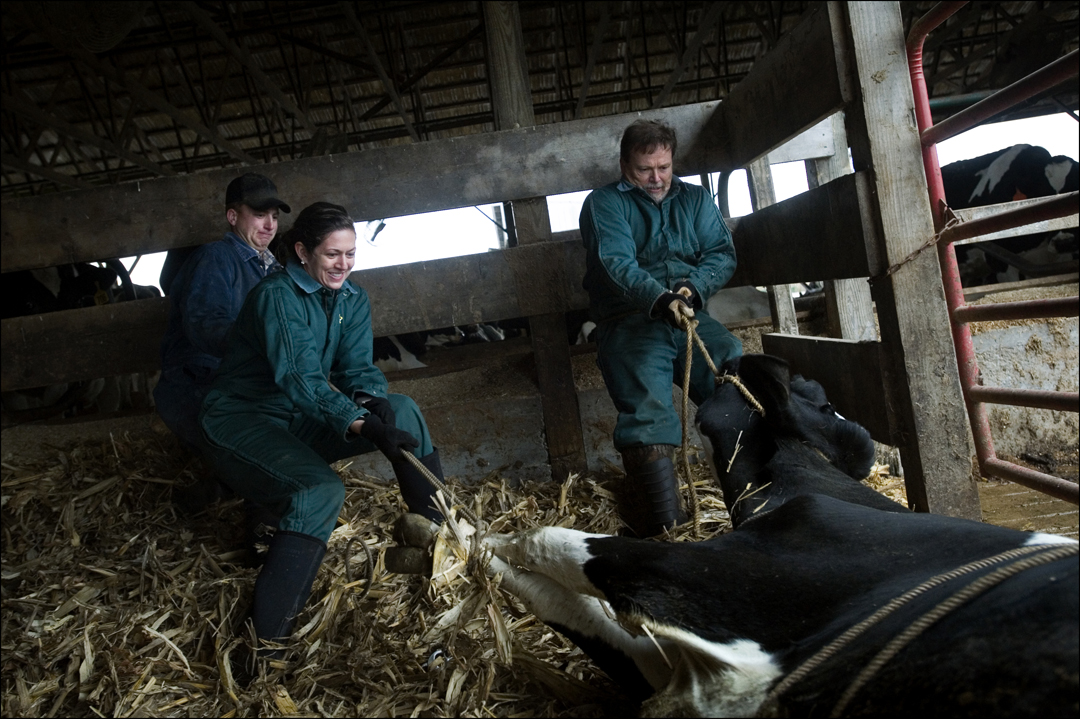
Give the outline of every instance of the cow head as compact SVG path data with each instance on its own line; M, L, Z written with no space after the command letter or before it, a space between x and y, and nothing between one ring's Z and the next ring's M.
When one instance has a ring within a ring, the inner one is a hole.
M723 369L732 381L724 381L698 411L697 425L722 488L735 526L756 514L773 509L798 494L823 493L850 501L878 506L880 495L853 481L868 475L874 458L873 442L864 428L837 415L818 383L798 376L791 377L785 360L765 355L746 355L727 362ZM755 408L755 401L764 413Z

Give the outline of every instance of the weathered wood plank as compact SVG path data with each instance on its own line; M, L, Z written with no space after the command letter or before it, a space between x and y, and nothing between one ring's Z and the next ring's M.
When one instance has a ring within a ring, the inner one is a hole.
M830 117L822 121L802 133L768 154L769 165L793 162L801 160L811 161L817 159L831 159L835 156L847 163L846 142L838 143L834 137L832 121Z
M367 290L371 298L373 323L376 336L443 327L582 309L588 307L588 296L580 286L585 266L585 252L579 242L540 243L494 252L365 270L353 273L350 279ZM412 302L400 302L403 290L411 294Z
M804 281L867 277L883 268L876 254L865 242L868 218L864 217L859 197L869 180L865 172L841 177L824 185L740 218L733 232L739 267L728 286L794 283Z
M922 252L890 275L878 278L873 285L883 347L883 382L898 431L908 499L919 510L979 520L979 501L971 470L973 451L936 252ZM935 234L922 165L920 137L914 121L914 106L906 59L904 32L897 3L852 2L832 7L846 15L848 32L837 40L849 42L856 99L846 110L855 169L873 168L868 206L873 210L881 248L888 265L901 263Z
M718 147L709 147L702 155L711 159L705 170L732 170L744 167L812 127L843 107L844 101L833 44L832 18L823 4L808 11L800 23L781 38L777 45L755 63L752 72L737 85L697 138L704 143L720 142ZM792 155L781 159L792 161L809 158Z
M881 380L880 343L774 333L761 336L763 352L784 358L790 364L792 374L800 374L821 384L829 400L841 415L863 426L876 441L895 445L895 433L890 421Z
M562 310L529 316L530 334L541 398L545 434L552 479L560 483L572 473L585 473L588 468L579 408L567 338L565 316ZM535 125L527 63L517 3L489 0L483 4L490 56L489 66L497 130ZM518 241L522 247L549 243L552 235L546 198L539 197L512 201L512 206Z
M774 331L798 335L798 325L789 284L770 284L767 288L767 292ZM761 158L751 163L747 168L752 206L755 214L776 204L775 191L770 164L767 159ZM764 221L759 217L757 221L758 226L763 226ZM749 225L752 229L756 223L752 221Z
M623 128L637 118L661 119L674 127L681 139L675 167L681 176L742 167L819 122L841 105L827 13L815 9L766 56L723 103L712 102L544 125L255 166L244 170L264 172L276 182L284 198L297 210L319 199L343 204L358 219L376 219L590 189L610 182L618 177L618 144ZM217 240L224 228L224 189L238 170L229 169L79 191L4 200L0 217L0 269L4 272L162 251Z
M832 337L856 340L877 340L877 331L869 285L863 278L849 278L825 281L825 292L829 332ZM805 161L808 187L815 188L852 173L847 150L848 145L844 123L844 114L840 112L827 119L823 124L829 128L829 134L839 151L830 157Z
M160 368L159 349L168 317L168 298L158 298L3 320L0 343L0 387L5 391L156 369Z
M575 233L564 234L572 239L541 242L500 251L353 272L351 280L365 288L371 297L374 332L379 336L464 324L586 309L589 300L580 283L585 271L585 251ZM160 326L151 327L131 309L151 300L3 321L3 382L4 390L100 376L120 362L139 362L131 371L151 371L158 368L157 347L165 328L166 312L160 310ZM740 267L728 286L765 285L828 276L828 268L818 271L830 254L844 257L861 251L858 226L852 224L851 200L833 199L829 193L849 194L853 191L832 183L731 223ZM771 212L779 215L772 230L757 232L752 225ZM839 247L823 244L832 232L850 242ZM82 358L82 362L68 369L62 364L66 356ZM70 312L79 312L78 332L71 332ZM102 338L112 332L118 341L104 344ZM56 341L62 341L66 353L55 354ZM822 208L844 213L833 219ZM414 299L404 303L399 299L405 291ZM31 345L39 339L45 342L41 351ZM28 336L23 327L38 327ZM812 200L815 192L823 204ZM800 242L790 242L797 233Z

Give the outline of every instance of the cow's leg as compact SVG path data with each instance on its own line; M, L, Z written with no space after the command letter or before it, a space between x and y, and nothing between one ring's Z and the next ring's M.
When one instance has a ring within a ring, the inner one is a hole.
M484 542L494 555L510 564L548 577L570 592L605 599L604 594L586 577L583 566L592 556L587 545L589 539L611 539L608 535L591 534L558 527L544 527L510 535L489 535Z
M502 587L523 602L529 611L546 624L560 632L584 650L597 665L632 696L640 700L667 686L673 672L659 648L661 644L642 636L630 635L616 620L600 599L573 591L556 579L543 574L513 567L494 555L489 565L489 573L502 573ZM667 648L669 656L673 649Z

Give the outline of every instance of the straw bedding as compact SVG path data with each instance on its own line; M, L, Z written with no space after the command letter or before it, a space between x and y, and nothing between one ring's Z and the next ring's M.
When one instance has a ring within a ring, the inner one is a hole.
M337 469L348 490L344 509L286 660L244 688L233 682L227 657L238 649L257 570L243 566L240 500L221 501L195 517L179 515L170 500L172 488L192 482L199 468L166 438L125 434L103 441L80 441L30 459L5 455L2 473L2 712L4 716L622 716L634 711L579 649L540 623L485 576L468 544L446 525L436 548L436 579L388 574L383 570L383 550L390 545L390 526L404 509L389 477L363 475L342 462ZM450 483L457 497L499 532L554 525L612 534L619 526L608 484L621 473L615 467L605 474L513 487L495 473L469 488ZM729 529L726 511L704 461L691 468L702 506L702 535L709 538ZM897 490L880 466L870 481ZM674 541L693 541L690 527L677 529Z

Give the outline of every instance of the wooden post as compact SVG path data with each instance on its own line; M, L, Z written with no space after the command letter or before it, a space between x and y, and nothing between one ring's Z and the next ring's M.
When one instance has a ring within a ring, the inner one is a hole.
M768 294L774 332L798 335L798 326L793 301L790 291L790 284L768 285ZM775 194L770 166L766 155L748 165L747 169L752 205L755 212L776 203Z
M826 280L825 290L829 332L832 337L860 341L877 339L877 334L869 285L865 279ZM812 189L852 172L849 162L847 137L844 126L843 112L831 116L831 129L835 151L832 157L806 160L807 185Z
M588 470L577 395L575 388L564 313L530 316L531 337L541 396L549 458L553 479L562 483L571 472L583 473ZM483 2L489 62L488 68L493 97L492 101L497 129L509 129L536 125L517 2ZM512 208L519 245L549 241L552 235L545 197L513 201Z
M830 4L830 14L846 29L836 35L838 64L848 69L852 101L847 106L847 123L855 170L869 169L873 188L867 201L879 235L877 244L887 266L896 266L894 273L875 276L872 291L876 301L881 332L884 383L888 402L898 425L908 499L916 509L978 520L982 514L972 472L973 449L960 383L937 255L931 244L929 251L916 252L935 236L921 158L921 144L915 121L900 9L898 3L852 2Z

